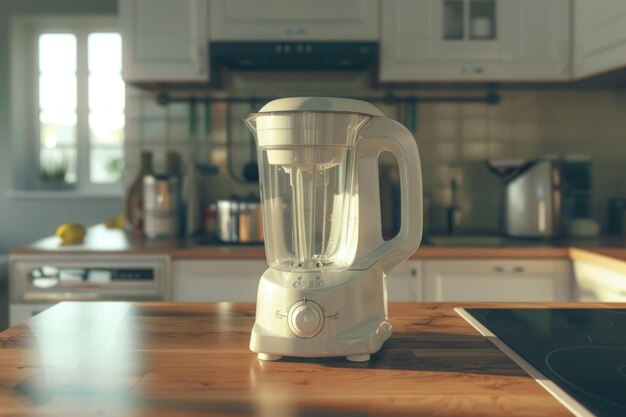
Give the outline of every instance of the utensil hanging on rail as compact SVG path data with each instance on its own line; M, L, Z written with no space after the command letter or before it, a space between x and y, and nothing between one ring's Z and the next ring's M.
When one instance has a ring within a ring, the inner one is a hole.
M226 149L227 153L226 157L227 161L227 171L230 178L238 183L244 184L248 183L239 173L235 171L235 165L233 159L235 150L233 144L232 114L232 106L230 102L226 102L226 113L225 117L226 135Z
M249 145L250 159L248 163L244 166L243 171L243 176L246 181L253 182L259 182L259 169L257 161L256 145L255 140L253 135L250 131L246 129ZM255 101L251 101L249 107L248 113L252 113L256 111L255 107Z
M391 105L396 104L400 102L413 101L418 104L425 103L480 103L488 105L496 105L500 103L502 99L498 92L488 87L484 95L464 95L460 96L454 95L432 95L434 96L421 95L399 96L392 93L384 95L358 96L344 97L358 100ZM255 97L243 96L213 97L214 96L194 97L198 100L210 103L232 103L230 104L257 102L268 102L278 98L274 96L253 96ZM190 98L180 97L171 97L167 92L161 91L157 96L156 100L159 105L165 106L175 102L186 102Z
M204 130L203 139L206 141L205 145L212 144L213 122L211 104L205 101L204 104ZM201 162L196 161L196 167L201 174L206 175L214 175L219 172L219 168L215 165L214 165L209 161L205 161ZM196 155L200 155L199 149L196 149Z

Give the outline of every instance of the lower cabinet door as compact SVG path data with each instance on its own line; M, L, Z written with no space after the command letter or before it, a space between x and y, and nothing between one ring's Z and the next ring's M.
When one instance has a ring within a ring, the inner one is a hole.
M174 260L173 265L173 272L172 276L173 286L173 301L182 302L217 302L221 301L240 302L255 302L259 280L261 276L267 268L267 262L263 260Z
M389 302L400 302L419 301L421 298L421 261L416 261L408 260L398 266L388 274L386 281L387 285L387 297Z
M424 301L475 301L514 302L569 301L572 296L572 282L571 265L569 261L553 260L532 261L528 260L442 260L424 262Z

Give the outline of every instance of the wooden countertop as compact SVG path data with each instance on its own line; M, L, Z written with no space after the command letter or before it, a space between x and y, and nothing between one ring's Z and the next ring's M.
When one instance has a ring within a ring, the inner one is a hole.
M230 245L198 245L197 239L187 238L164 240L148 240L141 238L132 238L119 229L108 229L101 225L97 225L88 229L84 245L62 246L58 238L53 236L40 240L29 246L11 249L11 255L104 254L166 254L175 259L266 259L263 245L244 246ZM601 237L601 238L572 241L564 240L549 244L519 241L512 245L480 247L473 246L469 247L432 246L423 243L410 259L563 259L582 260L602 266L607 266L617 271L626 273L626 238L613 238Z
M452 304L395 303L390 305L390 320L394 326L394 334L368 363L350 363L343 358L321 359L284 359L277 362L261 362L247 349L255 312L253 304L114 303L110 302L88 303L64 302L17 326L0 333L0 416L18 415L67 416L214 416L218 415L255 416L536 416L567 416L568 411L523 371L454 312ZM466 303L461 306L504 307L581 307L577 304ZM584 304L584 307L608 307L604 304Z
M186 238L153 240L130 236L120 229L109 229L100 224L89 228L84 243L79 245L62 245L59 238L52 236L39 240L28 246L13 248L10 254L57 254L61 253L78 254L122 253L129 254L169 254L172 258L189 259L265 259L264 245L238 245L216 244L203 245L196 238ZM541 243L536 241L508 239L514 244L498 246L436 246L423 242L418 250L412 255L412 259L437 259L458 258L462 259L485 258L509 258L556 259L569 257L569 250L573 247L626 261L626 238L601 237L576 241L568 240Z

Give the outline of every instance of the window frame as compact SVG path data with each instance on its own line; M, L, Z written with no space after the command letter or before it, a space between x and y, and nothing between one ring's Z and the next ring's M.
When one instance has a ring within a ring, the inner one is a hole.
M59 17L41 16L17 17L11 20L11 88L14 186L16 190L35 191L66 191L78 194L89 194L119 196L123 195L123 177L118 183L93 183L90 178L90 144L88 92L88 37L90 33L112 32L122 34L116 16L102 16L78 15ZM40 35L46 33L68 33L76 35L77 57L76 77L77 81L76 168L77 179L75 183L47 183L40 178L40 158L39 87L38 39Z

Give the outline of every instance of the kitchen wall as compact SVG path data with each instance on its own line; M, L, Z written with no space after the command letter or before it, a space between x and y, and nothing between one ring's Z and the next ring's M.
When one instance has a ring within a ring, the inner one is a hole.
M25 244L53 233L57 225L70 221L86 224L92 224L115 215L122 207L122 196L95 199L62 193L32 193L14 192L13 163L20 163L14 157L22 143L32 138L12 137L11 132L10 108L11 104L10 89L10 53L9 24L12 17L22 15L41 15L100 14L113 15L117 13L117 0L92 0L88 1L78 0L1 0L0 5L0 253L6 252L12 247Z
M626 92L607 90L576 90L563 88L547 90L500 90L502 101L498 105L443 103L419 104L416 138L421 153L425 190L432 203L432 228L434 232L444 231L444 208L451 203L450 180L454 177L459 183L458 201L460 205L459 232L497 232L499 224L498 216L501 193L500 181L485 168L484 160L499 158L535 158L543 156L590 157L592 161L592 215L604 225L606 221L607 201L609 197L626 197ZM204 130L203 107L196 108L199 128L193 140L189 142L189 104L177 103L164 107L156 104L155 93L129 89L127 104L129 119L127 123L127 178L135 177L140 149L152 149L161 166L166 150L173 149L186 156L190 149L201 161L219 166L220 174L206 178L204 183L205 199L209 200L258 191L256 184L246 185L233 180L227 173L226 130L226 109L224 104L212 104L210 114L212 123L208 131ZM235 95L273 95L314 94L348 95L385 94L367 89L367 79L361 75L347 74L317 75L310 80L299 76L244 74L230 79L229 92ZM234 145L235 174L239 173L249 154L249 136L239 117L251 109L246 104L233 107L231 135ZM481 95L484 91L450 90L393 91L397 94L436 95ZM216 94L224 96L224 92L174 91L171 96L186 97L191 95ZM380 106L388 116L397 118L395 106Z
M421 128L418 135L422 142L425 188L432 193L433 203L440 206L449 204L449 178L453 175L460 176L462 214L461 229L492 229L495 225L493 213L497 213L498 201L495 197L500 184L473 163L493 158L535 158L543 156L590 157L592 164L592 215L605 226L608 197L626 197L626 92L599 90L514 90L502 92L502 101L498 106L460 105L440 104L420 107ZM469 165L472 175L463 175Z

